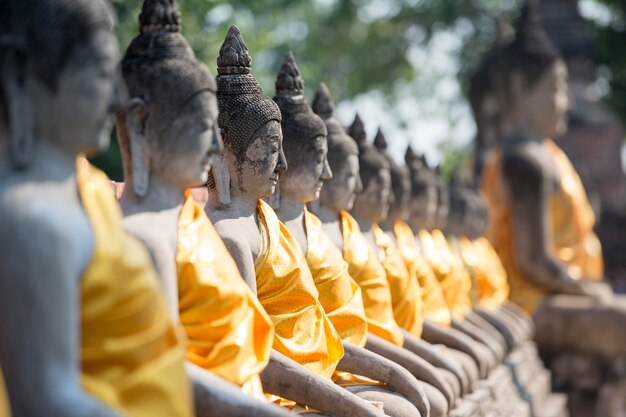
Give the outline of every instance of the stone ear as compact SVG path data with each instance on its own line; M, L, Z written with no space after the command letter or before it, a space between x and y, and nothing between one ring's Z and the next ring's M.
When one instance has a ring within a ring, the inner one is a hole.
M218 201L222 204L230 204L231 200L230 195L230 177L227 165L225 161L225 154L223 152L212 157L212 164L211 171L218 197ZM226 135L224 129L219 129L223 139L224 139Z
M19 51L15 49L8 48L8 52L4 56L2 60L3 71L0 72L0 90L4 95L4 101L7 107L7 117L9 141L9 157L12 164L19 169L27 168L33 157L34 147L32 106L24 90L25 76L25 62Z
M126 127L128 132L130 145L133 191L139 197L143 197L147 194L149 186L150 168L150 158L151 154L150 147L145 135L146 127L146 123L149 112L147 104L143 99L135 97L131 99L126 107L127 111Z

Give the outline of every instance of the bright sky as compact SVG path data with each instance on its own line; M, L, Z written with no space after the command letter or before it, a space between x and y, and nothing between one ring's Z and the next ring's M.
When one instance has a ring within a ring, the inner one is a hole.
M436 34L428 46L415 47L408 55L416 67L429 73L417 79L411 95L407 94L401 97L401 105L393 109L386 106L378 91L373 91L356 97L352 100L338 103L336 117L345 125L350 125L357 110L365 124L370 141L373 137L378 127L382 126L390 146L391 153L399 160L403 160L404 153L408 144L412 145L415 151L426 154L429 162L433 164L439 163L441 158L437 145L449 139L453 145L461 147L470 144L475 133L475 128L469 107L464 99L456 77L459 67L457 59L458 52L462 45L460 34L463 28L458 27ZM610 23L612 14L595 0L580 0L580 9L583 16L604 24ZM394 112L399 112L400 117L394 117ZM427 66L422 65L427 62Z

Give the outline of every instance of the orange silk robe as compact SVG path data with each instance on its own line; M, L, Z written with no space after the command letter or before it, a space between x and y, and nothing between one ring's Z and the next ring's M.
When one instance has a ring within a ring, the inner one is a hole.
M10 412L9 402L5 387L2 371L0 368L0 417L10 417L11 413Z
M449 309L453 318L460 320L471 310L471 302L470 293L472 285L471 278L462 262L460 258L454 255L450 246L443 233L439 230L435 230L430 233L425 230L421 230L419 236L422 243L425 257L436 276L440 284Z
M405 222L397 221L394 225L394 233L396 237L398 248L408 268L416 278L419 284L422 296L424 317L444 326L449 326L451 321L450 311L448 307L440 285L434 273L423 256L418 246L413 233L410 227Z
M414 270L408 268L401 254L388 234L383 231L378 225L373 225L373 231L376 244L384 253L383 265L390 287L394 316L396 322L400 327L417 336L421 336L423 325L423 301L420 287Z
M340 338L319 301L319 294L303 253L295 239L286 227L279 220L272 208L260 199L257 206L261 234L263 238L264 247L255 263L257 287L257 297L274 324L275 328L274 349L302 365L311 371L330 380L338 362L343 357L343 348Z
M178 280L179 317L188 337L187 360L241 387L243 391L260 399L265 399L259 375L268 363L274 335L272 322L241 276L237 266L203 210L189 194L182 208L178 223L178 243L176 259Z
M459 243L462 255L466 263L473 271L477 302L478 306L486 310L491 311L496 309L502 305L508 298L509 294L509 287L507 275L501 262L499 257L490 242L484 237L471 241L466 238L460 238Z
M558 188L550 199L550 231L552 235L552 255L565 265L572 277L598 280L603 277L603 269L601 245L593 230L595 218L581 181L567 157L552 140L545 140L542 145L545 150L552 158L560 180ZM515 232L514 228L512 208L505 191L501 169L501 150L496 150L491 154L486 163L483 181L483 186L489 205L491 225L487 235L500 256L509 279L511 300L532 313L549 291L529 281L519 267L514 248L513 236Z
M121 225L122 214L106 176L88 164L86 160L79 158L77 165L77 179L78 191L94 235L94 248L91 261L83 275L81 283L81 366L83 387L98 399L129 417L189 417L193 415L191 389L184 367L184 349L171 321L149 256L142 244L125 232Z
M343 259L341 251L332 243L323 230L321 221L306 209L304 215L307 240L307 249L306 260L319 293L319 300L329 318L342 340L346 341L361 347L365 346L367 335L367 323L361 291L358 285L348 273L348 265Z
M343 210L340 214L340 221L344 244L343 249L343 256L349 267L348 271L361 288L368 325L368 331L399 346L403 346L404 338L394 318L393 306L389 284L386 278L385 269L361 232L356 220Z

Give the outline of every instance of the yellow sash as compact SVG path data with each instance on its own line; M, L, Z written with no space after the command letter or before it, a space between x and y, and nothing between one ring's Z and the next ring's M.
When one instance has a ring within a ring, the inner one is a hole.
M10 417L11 413L10 412L9 402L8 397L6 393L2 371L0 368L0 417Z
M243 391L260 399L265 399L259 375L268 363L274 334L271 321L242 278L236 265L205 213L189 194L182 208L178 223L178 243L176 260L178 277L179 316L188 338L187 360L241 387Z
M602 280L604 273L604 269L601 244L593 230L595 223L595 216L580 178L564 152L551 140L546 140L543 144L544 148L549 152L556 165L560 181L559 191L552 197L552 221L553 227L554 253L556 257L568 266L568 271L573 277L595 280Z
M440 285L434 273L421 253L411 229L405 222L397 221L394 225L394 232L398 244L398 248L408 268L416 278L420 288L422 296L424 317L444 326L449 326L451 319L450 313Z
M421 290L413 269L409 270L402 257L392 240L378 225L373 225L373 231L376 244L384 253L384 257L383 264L390 287L394 316L396 323L402 328L419 337L421 335L423 327L423 304Z
M362 234L356 220L343 210L340 214L341 226L344 244L343 251L343 256L349 267L348 271L352 277L358 284L362 290L363 298L368 325L368 331L397 345L402 346L404 342L404 338L394 318L393 307L389 285L383 265L379 262L376 255L370 247L366 239Z
M275 325L274 349L319 375L330 380L338 362L343 355L343 347L339 336L325 313L319 301L319 295L304 256L296 240L288 230L279 220L272 208L265 202L259 201L257 208L261 233L266 235L266 246L264 251L255 263L257 286L257 297Z
M460 259L452 253L450 246L442 232L439 230L435 230L431 233L423 229L419 234L423 246L425 258L435 274L440 284L449 309L453 318L460 320L471 310L471 301L470 297L471 285L471 279Z
M348 273L348 265L344 260L340 250L332 243L323 230L321 221L313 214L306 210L304 215L307 240L307 249L306 260L319 293L319 300L323 307L326 314L337 331L341 339L361 347L365 346L367 335L367 320L365 314L361 289Z
M192 417L192 401L190 385L184 369L184 351L177 334L171 322L148 254L139 242L123 231L121 224L122 214L106 176L81 158L77 164L77 185L82 204L90 221L95 240L92 259L82 278L81 295L81 362L83 386L96 397L125 415L133 417Z
M474 277L475 290L478 306L486 310L492 311L499 307L507 300L509 293L509 287L506 273L497 254L487 239L483 237L472 241L465 237L459 237L458 242L462 258Z
M600 279L603 273L601 246L593 231L595 219L580 179L566 156L552 140L545 140L543 146L553 159L560 181L558 189L550 200L550 217L553 247L552 252L553 256L567 266L569 273L575 278ZM550 292L526 279L518 264L515 254L513 239L514 231L512 209L503 184L501 161L502 157L501 150L497 149L491 153L486 162L483 180L483 188L489 204L490 224L487 236L497 251L508 276L510 288L510 299L532 313L542 300Z

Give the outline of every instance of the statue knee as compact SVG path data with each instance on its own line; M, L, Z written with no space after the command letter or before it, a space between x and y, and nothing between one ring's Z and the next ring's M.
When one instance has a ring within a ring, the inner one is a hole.
M444 395L437 389L431 385L420 381L430 405L430 417L444 417L448 415L449 409L448 403Z
M367 401L374 403L382 403L384 413L390 417L420 417L420 414L416 407L404 396L398 393L390 387L386 387L366 385L356 385L345 387L352 393Z

